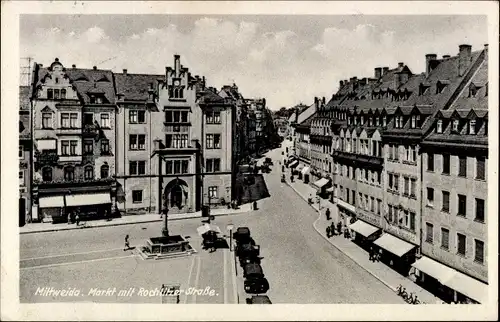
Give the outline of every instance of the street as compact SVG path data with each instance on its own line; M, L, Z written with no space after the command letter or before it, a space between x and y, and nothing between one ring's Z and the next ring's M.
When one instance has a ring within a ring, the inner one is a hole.
M160 288L162 284L180 284L185 291L190 287L215 290L212 295L182 294L179 303L245 303L246 294L242 291L243 280L240 273L235 277L234 259L227 248L210 253L201 249L201 239L197 236L196 228L202 224L199 218L173 221L169 225L169 232L187 237L198 252L192 256L173 259L144 261L130 251L123 251L124 236L129 233L131 246L142 246L147 238L160 235L162 223L150 223L23 235L20 241L20 292L21 302L95 301L100 302L162 303L159 296L145 296L144 291ZM279 148L267 153L274 161L273 171L264 176L271 197L258 201L259 210L242 214L217 217L214 222L225 234L227 224L232 223L235 227L248 226L257 244L261 246L262 266L270 285L268 295L273 303L372 303L404 303L397 295L326 241L313 229L313 223L319 215L287 185L280 182L281 170L279 162L283 157ZM81 291L78 296L41 296L41 288L49 288ZM119 291L134 289L134 294L118 295ZM103 290L103 294L97 295L96 289Z

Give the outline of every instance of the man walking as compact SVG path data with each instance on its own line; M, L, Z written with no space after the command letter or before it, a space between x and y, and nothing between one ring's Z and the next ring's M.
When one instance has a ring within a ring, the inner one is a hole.
M325 213L327 220L330 220L331 219L330 214L330 210L328 207Z
M129 250L130 248L129 240L129 236L128 233L125 237L125 246L124 251Z
M340 235L342 232L342 223L340 220L337 224L337 230L339 233Z
M80 220L79 214L77 213L75 217L76 225L79 226Z
M326 234L327 238L330 238L331 236L331 228L332 227L328 226L326 228Z

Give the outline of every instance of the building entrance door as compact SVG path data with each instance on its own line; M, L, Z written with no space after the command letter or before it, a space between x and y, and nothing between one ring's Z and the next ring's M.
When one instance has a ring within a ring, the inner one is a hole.
M21 227L25 225L26 221L26 199L24 198L19 198L19 227Z
M182 207L182 196L183 192L181 187L178 184L173 187L172 187L170 195L171 203L171 207L175 207L180 208Z

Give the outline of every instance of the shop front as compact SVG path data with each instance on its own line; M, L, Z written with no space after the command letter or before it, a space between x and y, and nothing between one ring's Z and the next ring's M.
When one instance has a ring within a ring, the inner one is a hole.
M310 179L310 168L309 166L305 166L301 171L302 178L305 184L309 183Z
M328 188L331 186L331 180L327 178L321 178L313 183L313 185L317 190L318 191L317 194L322 197L325 198L326 198L328 194L327 189Z
M346 202L336 197L333 198L334 202L337 206L338 216L338 220L342 223L343 227L348 227L348 226L356 221L356 210L354 206L349 204Z
M407 276L411 267L415 260L417 245L412 244L392 235L388 233L384 233L372 243L377 246L380 255L381 261L392 268L396 271L405 276Z
M298 176L299 179L302 179L303 178L302 174L302 170L303 170L305 166L303 164L299 164L296 169Z
M448 303L459 303L463 304L480 303L486 303L488 296L488 285L464 274L452 268L438 262L426 256L423 256L411 265L416 269L417 283L432 293Z

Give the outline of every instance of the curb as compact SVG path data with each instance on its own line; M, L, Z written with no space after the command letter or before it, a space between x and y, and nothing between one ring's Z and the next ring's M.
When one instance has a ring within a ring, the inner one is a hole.
M332 241L322 234L316 226L317 223L320 219L322 215L320 211L315 207L313 205L309 205L319 213L319 217L317 218L313 224L313 228L317 231L318 234L324 238L333 246L338 250L349 258L360 267L373 276L387 287L393 291L395 292L397 291L396 287L394 287L389 284L374 273L369 270L356 261L352 256L335 245ZM299 192L292 186L287 182L285 182L288 186L294 190L300 197L306 201L308 200Z
M84 229L103 228L107 227L127 225L138 224L150 223L155 222L160 222L164 219L160 218L158 219L153 219L141 221L129 222L123 222L113 223L106 225L98 225L87 227L78 227L74 226L70 227L49 229L47 230L25 231L20 231L19 234L25 234L44 233L62 231L75 230ZM169 221L198 218L202 218L201 214L199 215L192 215L179 218L173 217L169 218ZM247 210L243 210L245 211L230 213L214 214L215 217L222 216L236 215L248 212Z

